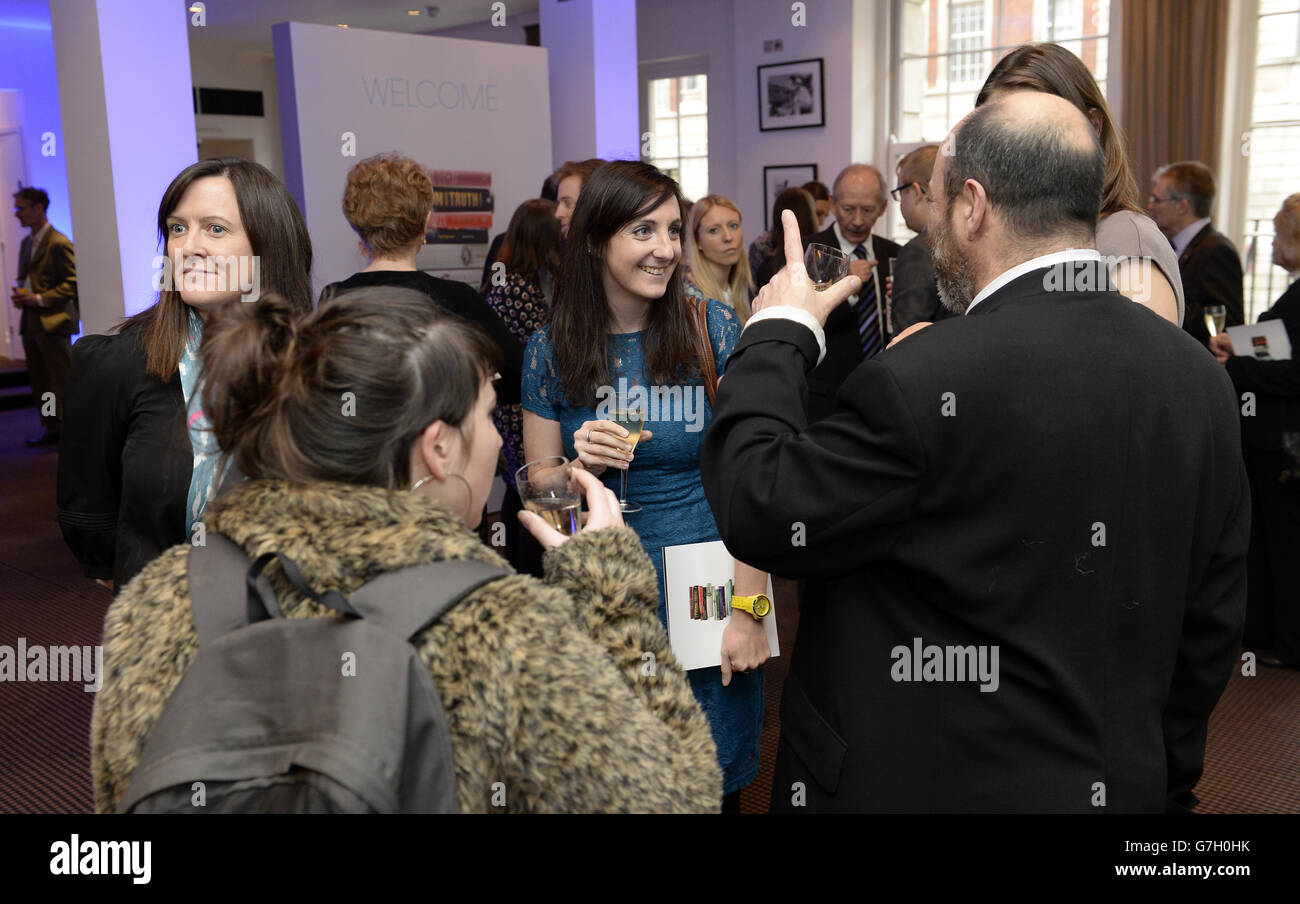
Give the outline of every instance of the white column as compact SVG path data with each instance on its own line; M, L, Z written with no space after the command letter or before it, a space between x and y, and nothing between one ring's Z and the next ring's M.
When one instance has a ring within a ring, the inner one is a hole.
M635 0L541 0L539 7L540 38L548 53L552 129L551 134L553 161L556 167L568 160L580 160L595 156L610 159L639 159L639 90Z
M198 159L187 37L191 14L175 0L50 0L64 143L76 249L80 307L84 334L108 332L125 315L135 314L153 304L153 259L159 252L156 212L165 188L180 171Z

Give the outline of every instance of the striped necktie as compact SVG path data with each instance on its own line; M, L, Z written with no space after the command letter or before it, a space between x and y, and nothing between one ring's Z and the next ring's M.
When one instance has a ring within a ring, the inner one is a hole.
M869 359L879 352L882 346L879 325L880 312L877 302L874 278L867 278L859 295L856 308L860 341L864 359ZM867 259L868 255L863 245L859 244L853 251L854 257L861 260Z

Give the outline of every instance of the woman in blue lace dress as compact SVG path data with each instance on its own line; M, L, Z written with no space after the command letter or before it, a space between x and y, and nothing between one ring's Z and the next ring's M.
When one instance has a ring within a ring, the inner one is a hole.
M699 476L699 447L712 416L701 372L696 307L684 297L680 271L683 198L676 182L649 164L617 160L601 167L587 181L573 214L550 324L533 334L525 354L522 392L526 459L562 454L598 475L617 492L622 470L627 473L627 497L643 506L640 512L626 515L655 566L659 583L659 619L666 625L662 547L720 539ZM724 775L723 812L737 811L739 791L757 775L763 708L763 663L770 653L762 623L737 612L724 631L721 667L689 671L691 687L709 719ZM664 403L650 413L633 456L624 430L607 418L611 395L638 385L654 390ZM741 328L733 311L717 301L707 301L708 332L719 377ZM735 594L740 597L765 592L766 575L737 561Z

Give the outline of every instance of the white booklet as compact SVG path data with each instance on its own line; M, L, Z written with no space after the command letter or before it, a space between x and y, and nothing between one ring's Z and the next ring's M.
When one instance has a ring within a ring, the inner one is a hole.
M1232 343L1235 355L1252 357L1262 360L1291 360L1291 345L1283 320L1277 319L1259 322L1255 324L1228 327L1226 331Z
M731 602L734 578L734 561L722 541L663 547L668 628L671 648L684 670L719 666L721 662L721 645L723 632L732 615ZM775 608L770 576L765 593L773 602L773 611L763 619L772 658L779 656ZM742 611L737 613L737 617L752 618Z

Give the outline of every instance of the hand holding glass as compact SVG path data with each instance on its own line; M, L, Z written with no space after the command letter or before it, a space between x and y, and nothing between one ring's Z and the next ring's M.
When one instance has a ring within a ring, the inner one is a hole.
M540 516L553 528L566 536L577 532L581 525L581 489L575 478L572 464L562 456L551 456L527 463L516 471L516 487L526 509Z
M805 268L815 290L823 291L835 282L847 275L849 268L849 257L841 250L824 244L812 243L807 247L804 257Z

